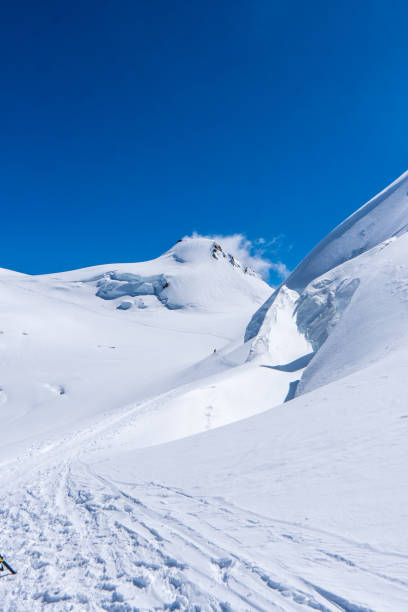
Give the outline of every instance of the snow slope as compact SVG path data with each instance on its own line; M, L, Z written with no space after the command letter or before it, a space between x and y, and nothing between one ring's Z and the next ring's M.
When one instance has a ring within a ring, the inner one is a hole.
M59 274L33 277L4 270L0 274L0 331L2 426L6 434L3 439L4 451L8 456L27 445L29 437L37 443L41 437L59 428L78 427L79 422L154 396L189 382L188 370L194 366L191 378L200 378L200 363L206 360L215 363L214 374L223 369L222 354L242 336L247 319L268 294L270 288L256 275L243 269L206 239L185 239L163 256L151 262L103 266ZM154 282L157 278L161 279L159 296ZM132 306L125 310L119 308L125 300Z
M314 280L340 265L368 251L372 248L407 232L408 228L408 172L406 172L337 227L312 250L290 275L283 286L300 294ZM249 340L259 334L264 321L279 292L279 288L266 301L262 306L253 316L246 330L245 339Z
M152 262L106 266L41 277L29 277L5 271L1 277L1 349L3 434L0 449L1 519L1 551L19 573L0 580L0 597L4 610L92 610L285 611L402 612L408 609L407 467L405 373L408 361L407 314L408 297L407 174L403 176L324 239L271 297L268 287L211 241L186 239Z
M336 228L312 250L310 254L301 262L287 280L286 283L289 288L299 291L303 289L314 279L331 269L369 250L373 247L393 237L400 236L408 231L408 172L406 172L394 182L368 202Z

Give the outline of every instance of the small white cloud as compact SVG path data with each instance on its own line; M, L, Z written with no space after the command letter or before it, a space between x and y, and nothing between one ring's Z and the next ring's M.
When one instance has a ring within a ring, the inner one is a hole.
M260 275L269 282L271 273L280 280L284 280L288 275L290 271L284 263L272 256L277 254L280 249L283 237L279 235L268 240L262 237L252 240L248 239L245 235L239 233L230 235L218 235L202 236L195 232L192 237L203 237L212 239L220 244L226 252L230 253L244 265L249 267Z
M275 271L279 277L283 280L287 278L291 272L289 268L283 262L279 261L277 262L271 262L271 270Z

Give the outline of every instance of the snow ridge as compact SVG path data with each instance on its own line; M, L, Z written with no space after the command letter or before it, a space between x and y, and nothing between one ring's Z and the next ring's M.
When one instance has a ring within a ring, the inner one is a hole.
M295 269L288 278L264 303L253 315L246 329L245 341L252 340L253 347L263 347L266 354L268 341L270 312L279 307L275 306L282 293L291 289L296 297L292 315L296 322L298 330L312 346L314 351L318 351L342 317L360 284L362 276L366 276L366 254L374 256L398 238L404 236L408 229L408 172L406 172L342 223L317 245ZM308 370L315 367L315 359ZM305 387L301 383L297 392ZM256 349L250 351L250 357Z

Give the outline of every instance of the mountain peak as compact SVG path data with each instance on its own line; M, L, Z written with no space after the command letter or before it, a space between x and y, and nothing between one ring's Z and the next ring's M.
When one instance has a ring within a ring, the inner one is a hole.
M242 263L233 255L225 250L221 244L212 238L197 236L188 237L181 238L165 255L173 256L173 259L179 263L202 263L207 262L211 258L220 261L224 260L244 273L253 276L260 277L257 273L248 266Z

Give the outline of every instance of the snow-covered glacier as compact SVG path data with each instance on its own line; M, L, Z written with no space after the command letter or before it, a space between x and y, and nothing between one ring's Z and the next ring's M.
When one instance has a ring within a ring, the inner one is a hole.
M0 274L0 401L2 432L0 447L1 525L0 551L18 572L0 579L1 608L8 611L175 610L197 611L308 610L358 612L402 612L408 609L407 470L408 407L404 396L408 350L408 174L404 175L327 235L275 291L210 238L184 238L156 260L134 264L113 264L43 276L30 276L3 270Z

